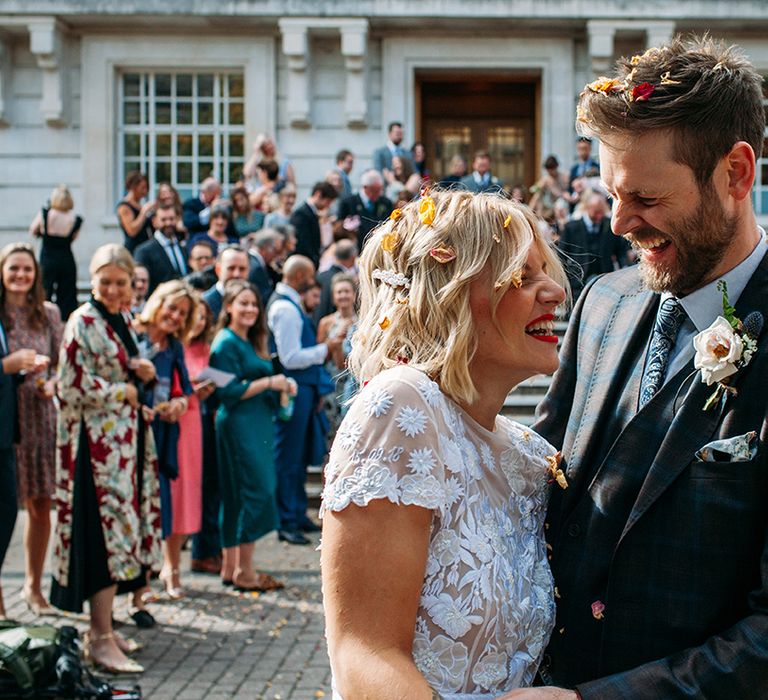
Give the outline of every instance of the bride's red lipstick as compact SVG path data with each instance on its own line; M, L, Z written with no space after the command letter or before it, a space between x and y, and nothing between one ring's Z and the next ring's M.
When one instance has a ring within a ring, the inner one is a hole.
M545 314L528 323L525 328L525 333L535 339L544 342L556 344L559 340L557 335L548 335L542 333L545 331L537 330L538 331L529 330L533 326L546 322L552 322L556 319L553 314Z

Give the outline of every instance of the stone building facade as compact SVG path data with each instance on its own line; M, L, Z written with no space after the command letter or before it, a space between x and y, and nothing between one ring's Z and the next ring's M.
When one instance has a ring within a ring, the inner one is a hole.
M425 142L432 172L443 173L451 155L485 147L493 153L497 171L511 184L532 184L546 155L555 154L566 167L574 156L574 116L576 97L584 83L609 69L615 58L666 40L676 32L706 31L741 45L758 68L768 74L768 6L764 0L696 0L628 2L624 0L420 0L46 0L0 0L0 244L26 237L27 226L57 183L68 184L86 224L75 249L84 273L90 251L103 242L120 239L114 208L121 195L124 172L136 167L148 173L152 184L168 179L188 196L208 172L233 183L258 133L274 134L282 154L293 162L301 195L333 165L334 152L345 147L355 152L354 182L370 163L373 150L384 143L387 122L403 121L408 146L416 139ZM768 161L762 161L755 196L761 219L768 219Z

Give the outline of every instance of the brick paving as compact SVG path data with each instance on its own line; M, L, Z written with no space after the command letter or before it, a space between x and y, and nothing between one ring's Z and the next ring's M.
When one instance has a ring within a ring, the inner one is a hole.
M117 601L115 617L118 622L127 621L119 630L147 645L135 657L147 670L137 680L145 698L156 700L226 700L233 698L268 700L310 700L330 696L330 673L323 633L324 626L320 591L319 552L315 551L318 536L312 536L314 545L301 547L279 543L274 533L256 544L255 565L286 582L286 590L261 594L239 594L222 587L217 577L189 573L189 552L183 552L182 581L188 596L178 602L163 598L149 606L159 625L150 630L138 630L127 616L127 600ZM20 597L23 574L22 530L25 514L20 512L12 545L3 568L2 583L8 616L28 623L35 620ZM53 624L73 624L83 631L88 627L86 616L66 616L39 618ZM160 592L159 581L152 586Z

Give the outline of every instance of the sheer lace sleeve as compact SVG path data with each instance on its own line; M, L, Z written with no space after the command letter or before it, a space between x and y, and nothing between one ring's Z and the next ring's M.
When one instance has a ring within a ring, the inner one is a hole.
M373 500L384 498L396 504L415 505L445 513L450 500L444 465L439 446L440 417L434 406L441 395L438 386L422 373L414 369L401 366L384 371L365 386L355 399L337 433L326 469L326 481L321 512L342 510L350 504L365 506Z

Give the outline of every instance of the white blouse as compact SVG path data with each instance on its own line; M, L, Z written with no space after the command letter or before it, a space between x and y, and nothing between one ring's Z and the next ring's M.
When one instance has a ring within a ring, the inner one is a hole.
M327 466L321 511L341 511L351 503L362 506L382 497L396 504L417 505L434 511L424 583L416 622L413 659L431 686L447 697L493 697L532 683L554 623L553 583L542 532L549 492L549 461L556 449L530 429L498 415L493 433L482 427L448 397L423 372L404 364L379 373L356 397L338 431Z

